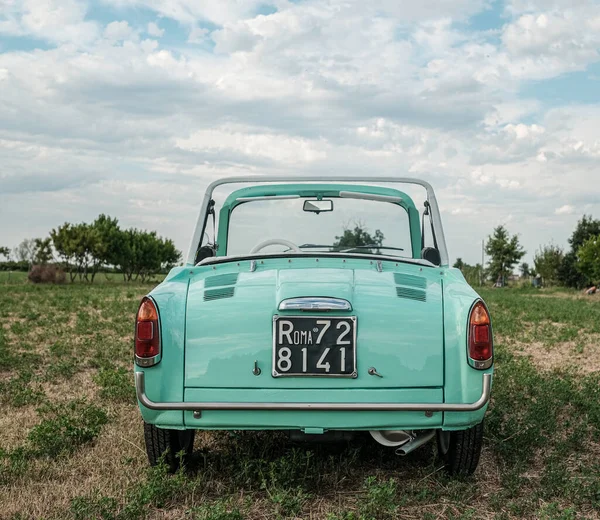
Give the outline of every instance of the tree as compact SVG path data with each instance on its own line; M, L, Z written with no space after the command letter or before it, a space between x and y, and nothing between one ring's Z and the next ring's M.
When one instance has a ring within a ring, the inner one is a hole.
M77 272L74 267L75 261L76 247L75 243L76 237L75 227L68 223L66 223L50 231L50 236L52 240L54 248L64 265L65 269L69 273L71 281L73 281L77 274Z
M73 281L78 275L80 280L84 279L90 281L89 274L92 273L92 282L99 265L97 260L94 255L97 249L97 243L98 239L97 234L91 226L85 223L75 224L66 223L57 229L53 229L50 233L55 249L64 262L66 268L69 272L71 281ZM92 268L90 272L90 265Z
M600 220L591 218L593 216L584 215L580 221L578 221L577 225L569 241L573 252L578 253L579 250L589 239L600 235Z
M379 253L379 249L382 245L384 239L384 235L379 229L375 231L373 236L367 231L365 225L359 222L354 224L354 229L344 228L342 236L335 236L336 240L333 245L333 251L347 250L351 250L354 248L358 248L356 252L373 253L372 249L376 249L376 252Z
M558 279L558 272L563 262L564 254L563 250L558 246L553 244L549 244L542 247L537 251L534 257L534 263L536 272L540 275L545 284L554 284Z
M30 264L33 263L35 255L35 239L25 239L15 248L13 252L17 262L25 262Z
M523 262L520 266L519 269L523 278L527 278L531 276L531 272L529 264L527 262Z
M149 232L136 229L129 229L123 232L124 239L122 252L119 256L118 265L126 281L141 279L145 280L163 269L168 269L177 263L181 257L181 253L176 248L171 240L164 240L157 236L156 232Z
M578 266L579 261L578 257L578 253L583 244L592 237L600 235L600 220L594 219L590 216L584 215L577 225L569 241L571 249L564 257L558 272L558 280L564 285L569 287L580 288L591 285L591 280L582 271Z
M465 263L462 271L465 279L470 285L481 285L483 278L483 270L481 264L478 263L474 266Z
M47 237L49 238L43 239L38 238L34 240L34 247L35 245L33 263L44 265L49 263L53 258L53 254L52 247L51 238Z
M485 247L486 254L491 258L488 264L488 272L493 280L501 280L504 285L507 276L511 273L514 266L526 253L522 248L519 242L517 235L510 236L506 228L502 225L495 228L492 236L488 237L488 241Z
M94 260L92 266L91 281L93 281L96 274L102 266L110 265L115 266L119 264L124 252L125 237L123 232L119 226L117 219L101 214L90 226L91 239L90 243L92 255Z
M600 235L596 236L593 236L584 242L578 251L578 268L583 275L592 282L590 284L600 282Z
M8 261L10 259L11 249L7 247L0 246L0 256L4 256Z
M459 270L463 271L463 270L467 264L465 264L462 259L463 258L458 257L456 261L453 265L454 268L458 268Z

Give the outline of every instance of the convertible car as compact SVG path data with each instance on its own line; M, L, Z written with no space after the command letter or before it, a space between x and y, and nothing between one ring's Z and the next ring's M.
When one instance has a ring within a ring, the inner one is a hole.
M409 178L282 178L253 176L219 180L208 186L185 265L173 269L164 281L143 298L137 314L135 333L135 382L150 464L155 464L163 457L173 471L192 450L195 430L287 430L293 439L331 440L369 431L374 440L403 456L430 441L437 442L437 452L449 474L471 475L477 466L482 445L483 421L490 395L493 366L492 322L486 305L457 269L450 268L438 205L430 184ZM423 192L418 206L407 191ZM215 189L228 191L218 204ZM233 184L245 186L230 192Z

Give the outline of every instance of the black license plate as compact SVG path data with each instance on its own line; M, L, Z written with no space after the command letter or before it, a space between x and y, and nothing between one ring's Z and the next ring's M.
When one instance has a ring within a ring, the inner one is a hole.
M273 377L292 376L315 376L356 377L356 317L297 316L273 316Z

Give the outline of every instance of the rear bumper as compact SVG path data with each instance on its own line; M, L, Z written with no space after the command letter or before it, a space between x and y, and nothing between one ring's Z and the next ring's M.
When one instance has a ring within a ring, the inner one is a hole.
M143 371L135 372L135 380L137 397L141 405L150 410L165 411L192 411L199 416L202 411L215 410L224 411L376 411L437 412L473 412L481 409L489 402L491 387L491 374L487 373L482 375L482 394L475 402L469 403L393 403L375 402L371 403L325 402L193 402L155 402L149 399L145 390L145 375Z

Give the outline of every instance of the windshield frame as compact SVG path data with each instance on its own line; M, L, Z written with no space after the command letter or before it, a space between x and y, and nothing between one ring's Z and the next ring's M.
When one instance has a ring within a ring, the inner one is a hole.
M219 213L218 246L215 256L246 256L250 252L238 253L230 253L230 231L236 228L236 212L238 208L252 204L253 199L261 203L267 200L275 201L292 197L306 200L315 198L337 200L336 205L351 198L356 199L367 199L373 197L371 204L379 206L384 204L388 207L395 206L397 211L404 213L409 234L409 246L403 255L398 255L397 258L420 259L421 253L420 243L419 214L411 198L407 194L391 188L359 185L339 184L312 184L300 186L296 184L278 184L269 187L270 195L265 195L262 185L238 190L230 194L224 203ZM397 256L385 251L384 245L378 254L366 251L360 254L376 256ZM330 249L326 251L303 250L303 252L338 253L343 253L347 251ZM263 236L263 239L274 238L270 236ZM318 246L334 248L332 244L328 246ZM273 254L265 252L265 256ZM296 243L300 247L302 243Z
M364 192L396 195L400 194L406 196L397 190L373 185L371 183L411 184L420 186L425 189L430 210L433 229L436 236L441 259L441 266L448 267L449 259L437 201L433 189L429 183L419 179L399 177L363 177L307 176L303 177L285 176L243 176L241 177L231 177L218 180L210 184L206 191L188 252L186 265L194 265L196 251L200 246L209 217L209 212L214 204L212 197L214 191L217 187L228 184L258 184L253 187L237 190L235 199L241 196L239 192L261 193L266 196L273 193L275 187L271 184L278 182L289 183L290 190L296 193L301 193L304 185L307 193L314 191L314 186L308 186L307 183L315 183L319 185L319 190L325 191L330 190L339 194L341 182L361 183L342 187L346 191ZM409 260L427 265L433 265L425 260L414 258L393 258L397 261ZM250 256L273 256L271 253L261 255L244 255L233 257L215 257L210 260L216 260L228 258L246 258ZM372 257L391 258L386 255L368 255ZM412 233L413 219L410 217ZM312 253L301 253L306 256ZM324 253L339 255L340 253ZM224 205L230 200L231 194ZM408 197L413 207L412 200ZM354 256L350 253L341 253L346 254ZM277 195L283 194L279 191Z

